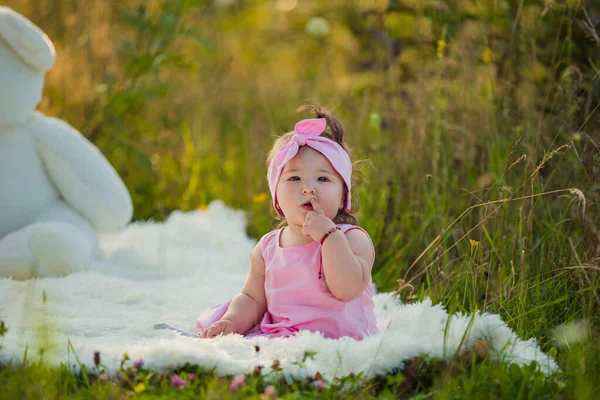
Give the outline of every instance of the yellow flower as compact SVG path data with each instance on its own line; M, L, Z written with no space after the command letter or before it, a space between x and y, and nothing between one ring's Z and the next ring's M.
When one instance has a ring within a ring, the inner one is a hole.
M441 39L437 41L437 55L438 59L441 59L443 57L444 49L446 48L447 44L445 40Z
M144 391L145 389L145 384L141 382L134 387L134 391L137 393L140 393Z
M202 205L198 206L198 210L203 211L205 211L207 209L207 205L205 204L200 204Z
M487 64L491 63L492 59L493 52L492 51L489 47L486 47L482 54L482 61L486 64Z
M479 241L473 240L475 239L470 239L471 248L472 247L477 247L479 245Z
M253 202L256 203L261 203L267 200L268 198L268 197L267 193L263 192L261 192L253 197Z

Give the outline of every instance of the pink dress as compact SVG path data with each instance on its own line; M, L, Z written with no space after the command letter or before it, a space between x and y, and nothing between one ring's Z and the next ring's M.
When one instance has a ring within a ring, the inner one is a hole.
M300 330L318 331L328 338L338 338L344 336L349 336L360 340L366 336L377 333L373 299L374 290L371 279L364 291L357 297L348 301L343 301L334 297L327 287L324 277L320 277L322 272L321 255L321 245L315 241L297 247L281 248L280 243L281 228L270 232L263 236L259 242L259 247L265 263L265 291L267 303L267 310L261 322L244 334L245 337L262 336L284 337L293 335ZM204 311L196 320L196 327L202 329L219 320L226 312L230 301ZM347 224L338 224L344 233L352 229L359 229L366 233L361 227Z

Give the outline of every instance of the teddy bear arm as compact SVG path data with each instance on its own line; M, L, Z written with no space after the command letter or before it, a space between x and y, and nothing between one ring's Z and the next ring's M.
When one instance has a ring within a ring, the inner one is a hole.
M92 226L99 231L112 231L120 229L128 223L131 218L133 211L132 201L125 185L113 167L97 148L75 129L63 121L36 113L33 119L32 133L36 142L38 152L51 180L61 195L68 204L88 219Z

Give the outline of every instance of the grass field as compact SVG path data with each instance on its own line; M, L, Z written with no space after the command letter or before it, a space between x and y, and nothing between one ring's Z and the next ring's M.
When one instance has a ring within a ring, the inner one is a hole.
M373 277L380 291L396 291L405 302L429 297L452 312L497 312L521 338L535 337L544 351L556 357L562 371L548 380L533 367L502 366L491 361L479 347L448 361L415 358L396 373L364 383L354 376L322 387L320 378L288 385L276 376L271 389L260 372L247 377L239 388L230 387L232 381L191 365L161 375L125 359L118 376L102 376L102 366L75 376L65 367L53 369L33 360L25 365L0 368L0 398L17 398L232 397L415 398L527 398L594 399L600 397L600 273L600 111L598 7L591 1L328 1L155 0L151 1L11 0L2 2L36 22L54 41L58 56L54 68L48 73L41 111L67 120L103 151L124 179L135 202L135 219L165 219L171 211L200 209L215 198L248 213L248 233L257 238L274 227L264 161L273 139L309 114L297 115L294 110L308 100L331 108L345 123L354 160L368 160L357 167L359 180L352 198L360 201L359 223L372 235L377 253Z

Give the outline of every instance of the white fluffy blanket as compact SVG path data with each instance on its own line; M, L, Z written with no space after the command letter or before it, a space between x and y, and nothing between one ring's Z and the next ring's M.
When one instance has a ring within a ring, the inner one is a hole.
M106 260L94 264L89 271L58 278L47 278L22 282L4 278L0 280L0 317L10 330L0 342L0 361L22 361L26 352L28 359L38 359L40 348L44 348L44 360L52 364L77 364L76 358L89 367L93 367L93 352L100 351L103 365L112 373L117 369L122 355L127 352L133 360L143 359L146 366L158 370L190 362L213 368L221 375L247 372L262 364L267 372L276 359L289 377L302 378L320 372L326 379L361 373L367 378L401 367L404 360L423 354L438 357L453 356L460 346L469 347L480 337L492 345L492 357L521 364L536 360L547 374L558 368L554 360L542 353L533 339L522 341L504 324L499 316L491 314L457 315L451 317L438 305L434 306L430 301L404 305L386 293L376 295L376 312L380 333L359 342L349 339L331 340L314 333L303 332L294 337L271 339L261 338L245 339L238 335L227 336L206 340L184 337L169 331L152 329L154 322L164 321L186 329L193 329L195 318L205 308L228 299L239 290L247 272L249 255L257 240L246 237L243 213L229 209L220 202L213 202L207 210L184 213L174 212L165 223L134 223L120 234L101 238Z

